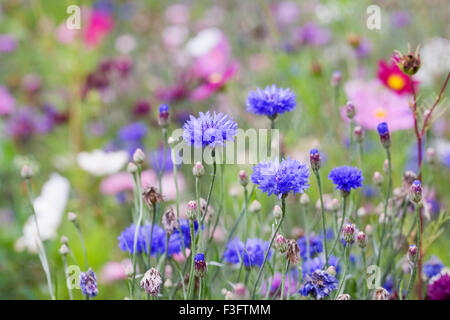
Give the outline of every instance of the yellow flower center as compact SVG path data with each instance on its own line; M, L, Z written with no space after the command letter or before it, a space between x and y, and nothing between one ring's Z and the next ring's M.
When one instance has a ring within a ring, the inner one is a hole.
M376 118L380 119L384 119L385 118L387 114L386 110L382 108L377 108L379 109L376 109L374 113Z
M389 76L387 82L389 86L390 87L395 90L399 90L403 88L405 86L405 82L403 78L400 76L396 74L394 74Z
M208 80L209 80L210 83L219 83L222 79L222 75L219 73L214 73L210 75Z

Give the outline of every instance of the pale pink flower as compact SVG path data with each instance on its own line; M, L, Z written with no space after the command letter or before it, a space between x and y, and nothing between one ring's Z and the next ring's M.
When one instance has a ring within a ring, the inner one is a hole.
M387 122L391 131L410 129L413 125L413 117L409 105L411 99L411 95L399 95L383 86L379 80L373 80L366 82L359 80L355 80L346 82L345 89L348 99L352 101L356 109L356 114L354 118L356 123L366 129L375 130L377 126L380 122ZM341 116L345 121L349 122L346 112L345 106L341 108Z
M105 284L108 284L119 280L123 280L127 278L127 270L132 270L132 264L130 259L127 259L121 262L111 261L106 263L103 267L100 273L100 281Z

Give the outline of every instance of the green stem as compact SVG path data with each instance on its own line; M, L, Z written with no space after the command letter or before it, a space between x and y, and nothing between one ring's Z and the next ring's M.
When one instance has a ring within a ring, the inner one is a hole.
M173 173L175 186L176 194L176 203L177 217L181 216L180 215L179 204L179 190L177 176L177 168L174 149L171 150L171 151L173 167Z
M325 214L324 209L323 194L321 184L320 175L318 171L314 171L318 185L320 202L321 206L322 223L323 235L323 239L325 255L326 259L325 264L325 268L329 267L328 266L328 251L327 246L326 227Z
M343 206L342 220L337 234L335 235L336 237L330 252L328 256L328 260L332 254L335 248L338 241L339 241L340 235L342 233L342 229L344 224L344 222L346 215L346 200L348 196L347 194L347 196L343 196L343 203L342 208Z
M163 161L160 169L158 173L159 191L162 195L163 192L162 189L162 177L163 175L166 162L167 144L167 130L166 128L162 128L163 140Z
M341 281L338 289L335 296L335 300L339 295L340 293L344 288L344 284L346 280L346 276L349 265L350 249L351 249L350 244L347 244L344 248L344 257L345 255L344 269Z
M87 252L83 236L82 235L81 229L79 225L75 220L74 222L73 222L77 231L80 241L83 253L84 260L85 270L88 270L89 267L88 266Z
M269 246L267 250L264 258L263 263L260 269L256 280L252 291L252 300L256 299L255 298L257 288L263 272L266 263L268 258L269 253L272 247L274 239L280 228L284 219L285 215L286 207L286 203L285 196L282 196L281 200L282 208L282 216L276 229L272 236Z
M138 172L137 170L138 178L138 184L137 192L138 190L139 208L139 214L135 229L133 247L133 271L131 291L131 299L134 299L134 295L136 275L136 271L137 241L138 233L142 219L143 211L143 202L140 190L141 190L141 166L142 165L138 164ZM151 251L151 247L149 250L149 257L151 252Z
M189 279L188 290L188 299L192 299L194 283L194 261L196 252L195 235L194 223L192 219L188 222L190 223L191 243L191 255L190 253L191 260L191 266ZM200 226L199 224L199 228L201 228Z
M382 232L380 240L380 245L378 253L377 261L376 265L380 266L380 264L384 242L387 221L388 219L388 212L387 212L392 185L392 171L391 156L390 149L386 148L387 157L388 163L388 186L386 194L385 202L384 207L384 217L382 227Z
M207 214L210 201L214 183L215 181L217 169L216 158L215 160L215 155L214 150L212 154L213 158L213 174L211 183L209 189L207 199L206 201L205 212L202 217L201 220L200 226L203 225L204 220ZM199 203L198 206L200 205Z
M63 265L64 269L64 273L66 282L66 284L68 284L68 275L67 270L68 266L67 259L66 255L62 255ZM71 286L69 285L67 285L69 296L69 299L72 300L73 300L73 296Z
M415 207L416 221L418 228L417 234L418 232L418 246L417 255L414 260L414 266L413 264L412 272L405 299L407 300L410 294L413 287L413 285L415 281L417 270L417 263L421 250L422 235L420 231L421 229L420 209L420 205L416 203Z
M287 272L288 271L290 262L289 259L287 259L286 266L284 270L283 269L282 278L281 291L280 300L284 300L285 286L285 280ZM270 291L270 288L269 289Z
M361 248L362 252L361 252L363 263L363 299L366 299L367 295L367 280L366 282L367 274L367 270L366 253L364 248Z

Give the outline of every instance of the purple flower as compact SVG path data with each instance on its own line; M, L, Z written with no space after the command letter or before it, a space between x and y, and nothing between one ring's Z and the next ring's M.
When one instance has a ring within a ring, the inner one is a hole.
M257 87L256 91L250 91L248 95L247 102L247 111L251 112L258 115L265 115L271 118L275 118L279 114L293 110L296 106L296 97L294 93L289 89L277 88L274 84L270 87L268 86L263 90Z
M358 46L355 50L355 51L357 58L364 58L370 55L370 54L372 50L372 45L369 39L364 38L362 39L361 39Z
M249 239L247 240L245 245L237 238L235 238L227 244L226 249L224 253L224 260L229 263L235 264L240 263L243 258L243 264L247 267L256 266L262 267L261 266L264 260L264 258L269 246L269 242L257 238ZM268 259L270 259L272 253L272 249L268 254Z
M430 279L441 272L441 271L444 267L444 265L440 260L440 259L435 256L432 256L428 261L424 263L423 269L423 273Z
M331 39L330 33L327 29L323 28L312 22L309 22L299 29L295 35L295 40L302 45L321 46L326 45Z
M183 139L190 144L197 148L208 146L213 148L218 145L225 146L225 141L233 141L233 137L236 135L237 123L227 116L221 113L216 114L215 111L212 115L209 111L205 113L200 112L198 119L191 115L189 120L183 125L184 132Z
M6 127L6 129L9 135L16 139L25 140L29 138L38 131L35 115L30 109L26 108L21 108L16 111L8 120Z
M302 295L305 296L311 295L312 296L319 300L325 297L330 295L331 292L337 289L338 283L337 279L333 276L322 270L315 270L311 275L307 275L306 278L307 279L298 292Z
M307 167L296 160L292 159L288 157L280 162L277 161L269 162L264 161L253 167L253 171L251 177L252 182L259 186L258 188L269 195L274 194L279 198L291 192L298 193L302 193L309 188L309 177L310 173Z
M323 246L322 241L320 236L314 235L308 236L309 256L311 258L317 254L322 252L323 250ZM297 241L298 244L300 249L300 256L304 259L308 258L307 257L307 249L306 236L301 236Z
M119 129L118 134L119 138L124 142L140 142L146 135L148 130L146 125L142 123L136 122L125 126Z
M79 283L82 294L87 296L90 298L92 298L98 295L98 291L97 282L96 276L92 269L89 269L88 271L80 273Z
M165 159L164 158L164 149L163 147L159 147L158 149L151 152L149 156L151 165L156 172L161 172L172 171L173 167L173 164L171 156L171 149L167 147Z
M450 276L448 273L444 273L440 275L439 275L428 284L428 299L433 300L450 300Z
M324 256L320 255L306 260L306 258L302 264L302 277L305 278L307 274L308 275L312 274L315 270L321 270L324 268L325 264L325 260ZM336 271L336 273L339 273L341 268L337 257L333 255L331 255L328 260L328 265L334 267Z
M3 86L0 86L0 116L5 116L11 114L15 108L16 104L14 97L11 95L7 87Z
M358 187L362 187L362 183L364 179L360 170L355 167L341 166L343 167L337 167L332 169L328 177L336 186L336 189L342 191L349 192L353 189L357 189Z
M399 28L405 27L411 23L411 15L409 12L405 11L395 11L391 13L390 18L390 22L392 26Z
M281 290L282 276L281 272L276 272L274 275L273 280L269 279L262 284L261 293L264 297L267 293L267 286L271 281L270 292L269 294L272 298L281 296ZM289 291L289 295L293 295L297 291L298 281L298 271L299 270L295 269L290 270L290 275L286 273L285 282L285 299L287 295Z
M7 53L15 51L15 50L17 46L17 41L13 36L6 34L0 34L0 53Z
M119 242L119 248L123 251L127 251L131 254L135 253L134 252L134 239L136 227L133 223L132 225L124 230L118 238ZM151 227L152 226L148 224L144 226L141 226L138 230L136 246L136 253L140 255L143 251L148 254L148 250L150 243ZM153 229L153 234L151 248L151 255L160 254L164 253L165 247L165 232L162 228L157 225L155 225Z

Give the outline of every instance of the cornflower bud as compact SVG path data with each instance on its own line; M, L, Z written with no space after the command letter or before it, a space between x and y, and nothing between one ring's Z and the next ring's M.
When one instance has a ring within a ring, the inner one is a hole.
M414 181L412 184L410 190L411 200L417 204L422 200L422 191L421 182L418 180L414 180Z
M317 149L311 149L310 152L310 159L311 169L316 172L321 168L321 160L320 155Z
M416 245L415 244L411 244L408 250L408 254L407 256L409 261L412 263L414 262L417 255L418 249Z
M202 177L205 173L205 170L203 164L200 162L196 162L193 167L193 170L192 170L194 177L198 178Z
M126 169L128 173L132 174L136 173L138 169L135 163L131 162L129 162Z
M337 298L337 300L351 300L351 296L348 294L340 294Z
M67 255L69 253L69 249L67 245L66 244L62 244L59 250L59 253L63 256Z
M282 215L282 210L280 206L276 205L275 204L273 211L273 217L276 219L281 219Z
M343 237L345 241L349 244L352 244L354 241L354 239L355 225L350 223L348 224L346 224L343 229Z
M388 126L387 122L383 122L378 124L377 129L380 139L382 146L387 149L390 147L391 143L390 135Z
M197 202L193 200L192 200L188 202L187 207L187 214L188 219L192 220L196 220L197 219L197 215L198 207Z
M141 164L143 163L145 159L145 155L143 151L139 148L134 152L133 157L133 161L137 164Z
M32 178L33 177L33 173L30 167L25 165L24 165L21 170L21 177L26 180L28 180Z
M287 248L287 241L285 237L279 233L277 233L275 237L274 242L275 249L279 251L282 255L283 254L286 252Z
M358 246L363 249L367 246L368 242L368 239L365 233L361 231L359 233L358 231L357 238L356 236L357 240Z
M87 296L91 298L95 297L98 293L97 281L96 276L92 269L88 268L90 269L86 272L81 272L79 278L80 289L81 289L83 295Z
M300 203L301 205L306 206L310 203L310 199L308 195L305 193L303 193L300 197Z
M247 174L244 170L241 170L239 173L239 183L244 187L246 187L247 186L249 182L249 178Z
M375 171L373 175L373 180L374 184L378 187L381 187L383 183L384 179L383 175L380 172L376 171Z
M437 161L436 156L436 152L434 148L431 147L426 150L426 158L428 163L432 165L436 164Z
M60 241L62 244L68 244L68 243L69 240L67 236L61 236Z
M331 85L334 87L338 86L341 82L342 78L342 73L339 71L334 71L332 75L331 81Z
M159 106L159 117L158 121L160 126L164 128L166 128L169 124L169 106L163 104Z
M71 212L69 212L67 216L69 221L72 222L76 221L77 217L77 215L75 213Z
M353 119L356 113L356 110L354 104L350 101L348 101L346 105L346 114L349 119Z
M250 204L249 209L249 211L252 213L258 213L260 212L262 207L259 201L255 200Z
M354 129L354 133L355 141L358 143L362 143L364 140L364 132L361 126L356 126Z
M207 271L207 265L205 261L205 257L203 253L197 253L195 256L194 261L194 265L195 275L200 278L204 277L206 275Z

